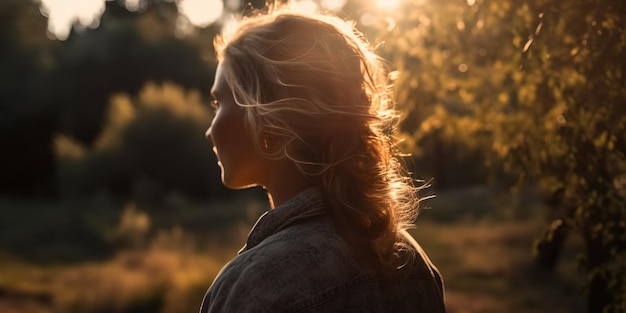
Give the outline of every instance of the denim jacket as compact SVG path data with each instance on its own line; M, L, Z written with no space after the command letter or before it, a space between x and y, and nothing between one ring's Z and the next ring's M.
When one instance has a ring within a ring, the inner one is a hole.
M443 282L437 270L417 243L408 233L402 233L415 250L402 252L396 268L373 272L365 268L354 255L345 240L335 230L326 205L316 189L308 189L280 206L266 213L259 219L249 235L246 244L235 258L222 269L206 294L199 313L236 312L420 312L434 313L445 312Z

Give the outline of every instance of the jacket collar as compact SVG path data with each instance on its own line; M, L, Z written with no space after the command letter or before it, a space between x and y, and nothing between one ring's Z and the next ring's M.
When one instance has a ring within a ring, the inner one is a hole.
M249 235L245 246L239 252L239 254L254 247L260 243L266 238L295 223L303 220L322 215L328 212L327 206L322 197L320 191L316 188L310 188L303 191L294 197L277 207L264 213L258 220L252 229Z

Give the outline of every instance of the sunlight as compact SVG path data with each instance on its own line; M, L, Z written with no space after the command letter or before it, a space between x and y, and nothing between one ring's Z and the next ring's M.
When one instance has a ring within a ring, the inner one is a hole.
M48 18L48 30L51 35L60 40L65 40L69 36L72 26L76 21L81 26L94 28L98 26L100 21L100 17L105 9L105 2L110 0L40 0L41 4L41 13Z
M327 10L332 11L338 11L342 9L344 7L347 2L347 0L322 0L320 3L321 7Z
M72 28L75 23L80 27L86 27L95 28L99 26L101 16L105 10L105 2L114 0L39 0L41 14L48 18L48 31L51 37L60 40L67 40ZM204 27L218 20L222 15L224 9L222 0L176 0L180 13L187 17L190 23L197 27ZM124 5L131 11L135 11L140 10L145 7L145 2L140 0L125 0ZM229 0L225 3L230 6L235 6L241 3L237 0Z
M222 27L221 31L223 35L229 36L233 34L236 30L241 20L241 16L239 15L231 14L227 14L222 21Z
M382 9L388 10L392 10L398 7L400 0L377 0L377 6Z
M177 3L180 13L186 16L193 25L199 27L205 27L219 19L222 15L224 9L222 0L178 0Z
M317 5L314 1L310 0L298 0L300 1L295 1L291 2L289 6L293 10L297 12L304 13L313 13L317 11Z
M129 11L134 12L139 11L145 9L145 8L147 5L146 1L138 0L125 0L124 3L125 6Z

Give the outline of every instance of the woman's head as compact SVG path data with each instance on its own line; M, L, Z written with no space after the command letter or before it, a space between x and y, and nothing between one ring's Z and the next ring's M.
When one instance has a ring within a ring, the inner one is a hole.
M269 141L274 149L269 151L273 157L290 157L306 172L317 173L326 167L319 154L331 139L337 135L347 133L351 136L366 133L383 118L392 117L385 110L391 105L384 72L377 57L367 49L365 44L358 34L354 33L351 26L337 18L280 13L246 19L233 35L217 40L218 58L224 65L223 73L237 103L245 108L249 131L257 138L258 148L265 142ZM337 161L349 156L344 156L331 161Z
M245 19L232 34L224 35L216 40L221 79L229 86L234 103L242 109L245 130L249 135L257 153L268 159L289 159L311 183L321 188L332 207L334 219L349 240L356 241L383 261L392 253L398 232L414 217L415 191L408 177L404 176L395 156L391 132L397 121L385 67L353 26L338 18L319 15L307 15L276 11L272 13Z

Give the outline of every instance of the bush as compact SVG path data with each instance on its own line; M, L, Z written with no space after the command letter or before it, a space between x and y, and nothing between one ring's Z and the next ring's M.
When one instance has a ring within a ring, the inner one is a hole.
M186 91L173 83L156 84L148 83L136 98L131 98L125 94L117 94L111 98L103 130L91 147L85 147L65 134L57 134L55 141L55 150L58 166L58 188L61 195L66 198L84 197L104 190L117 196L137 198L146 201L159 200L169 192L178 192L197 198L204 198L217 195L222 192L218 169L209 145L204 138L204 133L211 121L211 113L204 104L201 95L195 91Z

